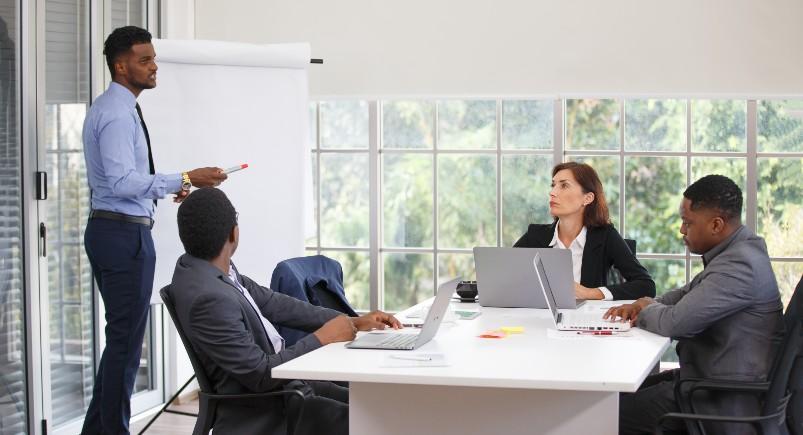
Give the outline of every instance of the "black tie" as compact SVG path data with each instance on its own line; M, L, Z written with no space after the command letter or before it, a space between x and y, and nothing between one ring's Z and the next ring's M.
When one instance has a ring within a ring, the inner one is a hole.
M152 153L150 140L148 130L143 117L141 109L138 103L136 103L135 107L139 117L141 124L146 140L148 150L149 172L151 174L155 174L155 168ZM153 202L156 207L157 202L154 198Z

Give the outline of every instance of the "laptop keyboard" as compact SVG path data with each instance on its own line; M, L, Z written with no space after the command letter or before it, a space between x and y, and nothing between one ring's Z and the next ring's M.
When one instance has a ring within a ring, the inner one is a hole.
M415 342L417 338L417 334L393 334L386 338L377 344L377 347L381 348L394 349L412 349Z

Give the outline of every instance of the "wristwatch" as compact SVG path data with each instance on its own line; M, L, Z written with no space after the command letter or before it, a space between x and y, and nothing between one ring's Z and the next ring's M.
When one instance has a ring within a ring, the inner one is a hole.
M188 192L191 189L192 185L188 172L182 172L181 177L182 175L182 180L181 189Z

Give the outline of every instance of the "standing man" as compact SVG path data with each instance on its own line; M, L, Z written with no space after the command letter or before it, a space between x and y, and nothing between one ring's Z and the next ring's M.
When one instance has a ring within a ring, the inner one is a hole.
M733 181L721 175L708 175L698 180L687 188L680 206L680 232L691 253L701 255L704 269L685 286L670 291L655 299L644 297L631 304L611 308L604 317L629 321L635 326L677 340L676 350L679 358L679 369L648 377L637 392L620 395L620 434L652 433L662 414L681 411L673 393L677 380L696 378L759 382L766 380L784 330L780 297L764 240L741 223L742 192ZM695 394L695 405L700 413L738 416L759 414L760 405L753 395L732 392L726 393ZM726 423L706 423L707 433L730 434L754 433L749 424ZM672 420L665 430L682 431L685 427L682 421Z
M129 434L130 401L138 368L154 278L155 254L151 232L156 200L175 192L174 202L181 202L192 186L206 187L219 185L227 177L220 168L207 167L174 174L155 173L148 131L136 98L143 90L155 88L157 65L149 31L133 26L116 28L105 41L104 53L112 78L109 88L95 100L86 117L83 129L83 141L92 208L85 234L85 246L106 310L106 344L97 373L92 397L81 434Z

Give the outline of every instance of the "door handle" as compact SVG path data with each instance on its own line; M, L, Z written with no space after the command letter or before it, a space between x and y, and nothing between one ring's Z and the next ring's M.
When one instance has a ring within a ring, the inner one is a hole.
M45 223L40 223L39 230L39 234L40 238L42 241L42 256L46 258L47 256L47 231Z

